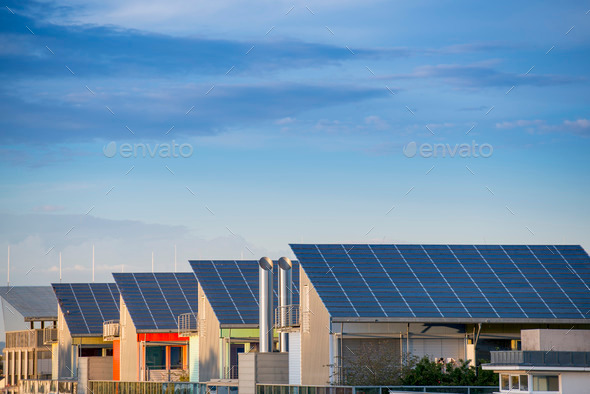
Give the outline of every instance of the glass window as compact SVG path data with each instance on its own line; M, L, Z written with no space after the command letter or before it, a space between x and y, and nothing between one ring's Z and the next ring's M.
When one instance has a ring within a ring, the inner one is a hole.
M509 383L509 375L503 374L501 374L500 377L500 386L501 390L510 390Z
M171 347L170 350L170 368L173 369L181 369L183 368L182 351L182 347Z
M510 379L511 389L514 390L520 390L519 385L519 376L517 375L510 375Z
M528 375L520 375L520 390L523 391L528 391Z
M533 390L538 391L554 391L559 392L559 376L550 376L534 375L533 378Z

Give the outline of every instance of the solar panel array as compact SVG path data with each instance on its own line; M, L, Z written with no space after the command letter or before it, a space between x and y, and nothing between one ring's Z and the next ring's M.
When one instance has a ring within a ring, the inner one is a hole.
M258 304L259 290L259 270L258 261L236 260L197 260L190 263L216 316L221 324L259 324L259 308ZM298 262L293 261L292 275L293 283L293 299L295 303L298 299L299 267ZM278 266L276 262L273 276L274 284L274 306L277 306L278 292Z
M53 290L51 286L4 286L0 288L0 298L3 298L13 308L25 318L25 322L37 319L49 320L53 320L57 319L57 301Z
M119 319L119 291L114 283L61 283L52 285L56 296L67 325L71 335L102 335L103 331L103 323L108 320Z
M295 244L291 247L332 317L445 318L468 319L590 319L590 257L580 246L548 245L365 245L315 245Z
M176 330L178 326L178 315L190 313L197 319L198 303L198 283L193 273L112 273L123 299L135 326L138 331L163 330Z

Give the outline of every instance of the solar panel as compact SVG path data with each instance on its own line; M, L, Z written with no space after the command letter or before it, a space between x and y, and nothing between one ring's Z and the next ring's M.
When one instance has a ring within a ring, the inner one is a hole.
M9 304L28 321L35 320L57 320L57 301L53 289L49 286L4 286L0 288L0 296Z
M259 294L259 276L258 261L234 260L195 260L190 263L216 316L221 324L258 324L259 316L258 298ZM297 261L293 261L292 275L293 281L293 301L298 300L299 265ZM278 292L278 271L276 263L273 277L274 283L274 306L277 306Z
M496 319L544 319L567 320L590 319L590 257L580 246L548 245L360 245L315 245L295 244L291 247L332 317L365 318L431 318L481 320Z
M138 331L162 330L176 330L178 326L178 315L189 313L197 319L198 303L198 283L193 273L113 273L114 278L120 290L123 299L135 326Z
M71 335L102 335L104 321L110 320L119 319L119 292L115 283L60 283L58 284L52 284L56 297Z

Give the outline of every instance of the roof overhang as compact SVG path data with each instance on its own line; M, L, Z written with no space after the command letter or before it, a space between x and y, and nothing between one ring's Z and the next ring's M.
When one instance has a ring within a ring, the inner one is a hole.
M96 333L92 333L88 334L89 333L83 334L74 334L70 333L70 336L73 338L103 338L103 333L101 332L100 334Z
M239 324L220 324L220 328L225 329L258 329L260 325L256 324L241 324L237 323Z
M26 322L47 321L57 321L58 318L56 314L55 316L33 316L25 317L24 320Z
M522 318L492 318L488 319L474 318L453 318L433 317L431 318L421 317L337 317L331 317L332 323L442 323L465 324L476 324L480 323L485 324L504 324L508 323L517 324L590 324L590 319L566 319Z
M136 333L139 334L166 334L164 333L172 334L176 334L180 331L176 328L172 329L136 329Z

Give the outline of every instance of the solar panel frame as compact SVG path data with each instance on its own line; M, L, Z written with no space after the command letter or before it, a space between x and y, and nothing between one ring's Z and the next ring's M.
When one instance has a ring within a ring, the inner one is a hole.
M259 280L258 261L254 260L191 260L189 262L210 305L220 324L228 326L240 325L257 326L259 317L258 295L259 289ZM297 286L299 275L299 265L297 261L292 261L293 297L294 304L298 298L299 291ZM273 305L278 306L278 268L276 264L273 273Z
M590 309L590 256L578 245L424 245L294 244L290 246L332 317L352 319L369 319L451 321L498 321L589 322L590 318L581 311Z
M104 321L110 320L119 319L118 297L115 302L115 294L119 295L117 285L113 283L59 283L52 285L54 291L69 331L72 336L102 336Z
M196 319L198 311L198 300L197 293L198 283L193 273L177 273L158 272L154 273L112 273L119 288L123 299L137 332L175 332L178 328L178 316L190 312Z

